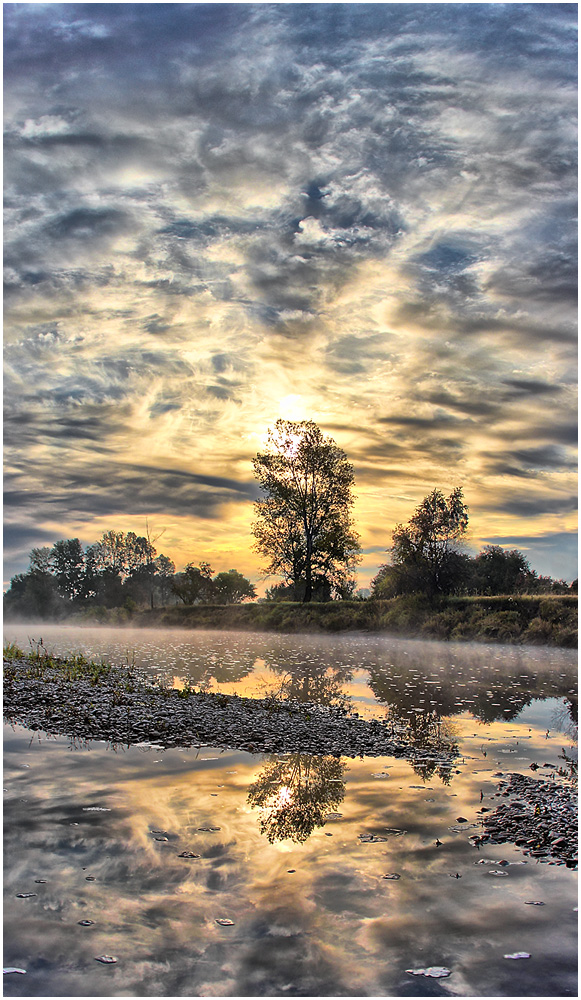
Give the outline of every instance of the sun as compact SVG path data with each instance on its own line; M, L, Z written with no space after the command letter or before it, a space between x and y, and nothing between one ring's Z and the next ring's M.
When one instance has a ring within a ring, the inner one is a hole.
M281 398L279 402L279 414L280 418L298 422L307 419L306 412L306 407L304 399L300 394L290 394Z

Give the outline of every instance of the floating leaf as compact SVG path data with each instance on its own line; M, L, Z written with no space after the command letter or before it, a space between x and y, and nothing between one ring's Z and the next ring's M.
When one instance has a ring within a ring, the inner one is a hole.
M407 969L406 973L416 976L420 975L425 977L434 978L445 978L451 974L451 970L445 967L438 966L419 969Z
M297 871L294 869L289 869L291 870L287 870L287 873L294 873Z
M104 955L95 958L95 960L104 964L113 964L117 963L117 958L112 956Z
M91 875L87 876L86 875L86 880L89 881L95 881L96 879L96 877Z
M359 839L360 843L372 843L387 842L387 838L371 834L360 834Z
M48 880L44 879L35 879L35 884L46 884Z
M78 925L85 927L94 925L94 921L93 921L89 919L86 919L78 921Z
M208 826L210 827L206 827L198 828L199 833L200 832L216 832L220 830L222 828L218 827L214 827Z
M184 851L177 855L177 856L181 858L194 859L198 859L202 856L189 851Z
M497 877L508 877L508 873L494 870L488 873L489 875Z
M396 873L387 873L382 876L382 879L391 880L398 880L401 878L400 874Z
M503 957L506 959L516 960L521 959L528 959L532 956L528 953L524 952L518 952L510 954L505 954Z
M20 893L16 894L16 898L21 898L23 899L28 898L35 897L37 894L33 892L30 892L26 893Z
M544 906L545 904L544 902L540 901L524 901L525 905Z
M169 840L170 839L166 836L156 836L154 839L159 842L168 842Z
M112 809L105 807L93 806L91 807L83 807L81 811L100 812L108 812Z
M19 974L26 974L26 970L21 968L15 967L3 967L3 973L6 974L18 973Z
M221 926L233 926L235 922L228 918L218 918L215 922Z

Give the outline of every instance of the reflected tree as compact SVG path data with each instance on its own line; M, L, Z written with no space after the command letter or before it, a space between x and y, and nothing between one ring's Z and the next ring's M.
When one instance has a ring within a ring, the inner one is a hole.
M345 783L343 779L346 766L339 758L296 753L282 758L274 757L267 758L258 777L249 789L248 800L250 806L261 809L260 830L272 844L280 840L290 840L296 843L304 843L315 829L324 825L327 814L335 809L343 800L345 793Z
M302 702L315 702L320 705L349 707L352 698L343 691L343 686L352 679L352 670L347 667L330 667L327 656L315 659L307 659L297 663L294 659L282 657L279 653L276 658L272 657L265 660L267 666L274 673L281 675L280 687L277 693L279 697Z

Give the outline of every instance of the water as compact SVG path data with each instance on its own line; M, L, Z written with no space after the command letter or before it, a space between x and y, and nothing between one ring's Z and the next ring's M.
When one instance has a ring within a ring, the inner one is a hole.
M570 651L396 641L365 635L326 637L42 627L43 643L54 652L84 650L97 657L134 660L169 682L258 696L272 691L329 703L342 701L362 714L398 718L416 741L438 736L460 752L452 772L387 757L361 759L255 755L206 747L170 750L72 745L66 740L5 726L5 963L28 971L3 977L6 996L576 996L576 874L563 866L537 863L512 844L475 849L467 838L481 827L480 807L496 808L497 771L531 773L530 763L550 764L540 775L566 771L572 752L577 658ZM39 630L8 625L4 636L26 648L28 634L39 640ZM452 973L442 980L409 975L405 970L445 965ZM508 960L503 955L530 952L531 959ZM118 962L104 965L95 958L113 955ZM201 857L179 858L185 850Z

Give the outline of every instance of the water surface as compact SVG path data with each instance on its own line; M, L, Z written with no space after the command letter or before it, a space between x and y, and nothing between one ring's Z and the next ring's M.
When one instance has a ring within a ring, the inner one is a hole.
M85 649L92 656L131 658L172 682L257 694L272 690L329 703L342 699L360 713L399 718L413 742L439 735L460 752L452 770L390 758L329 758L304 755L257 755L199 747L163 751L153 747L110 748L104 744L76 745L17 727L5 728L5 963L28 971L3 977L6 996L574 996L576 992L576 874L563 866L537 863L512 844L474 849L468 837L481 828L481 807L495 809L499 770L532 774L530 763L564 781L573 752L576 662L571 651L407 642L367 636L313 637L95 629L76 632L43 628L43 642L55 652ZM448 966L451 976L436 980L408 974L407 969ZM15 626L6 627L6 638L27 644ZM504 954L530 952L531 959L507 960ZM118 960L105 966L94 959L107 954ZM179 858L187 850L200 857Z

